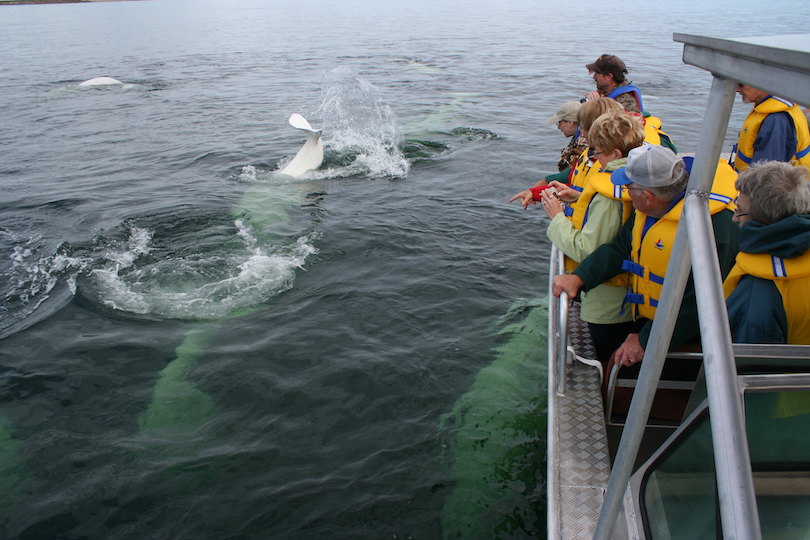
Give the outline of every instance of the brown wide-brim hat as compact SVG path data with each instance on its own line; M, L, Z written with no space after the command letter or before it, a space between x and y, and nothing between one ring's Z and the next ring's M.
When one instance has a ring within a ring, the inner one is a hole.
M599 73L627 73L627 69L625 63L619 58L613 55L603 54L592 63L588 64L585 66L589 71Z

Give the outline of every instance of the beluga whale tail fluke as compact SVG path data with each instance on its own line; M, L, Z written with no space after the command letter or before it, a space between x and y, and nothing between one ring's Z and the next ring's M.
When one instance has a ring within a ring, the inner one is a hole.
M80 87L109 86L110 85L123 85L124 83L114 78L110 77L96 77L82 82L77 85Z
M282 174L297 177L308 171L316 169L320 166L324 158L323 147L323 143L321 139L321 130L315 130L303 116L297 113L293 113L289 119L289 125L306 133L307 140L291 161L279 171Z

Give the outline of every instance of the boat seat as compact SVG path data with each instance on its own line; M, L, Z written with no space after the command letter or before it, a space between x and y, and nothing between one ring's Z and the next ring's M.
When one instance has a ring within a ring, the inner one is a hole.
M702 360L700 353L686 352L675 352L668 354L660 380L648 423L652 425L675 426L681 421L701 370ZM605 386L605 399L606 421L613 425L623 425L637 380L640 369L640 363L630 367L612 365Z

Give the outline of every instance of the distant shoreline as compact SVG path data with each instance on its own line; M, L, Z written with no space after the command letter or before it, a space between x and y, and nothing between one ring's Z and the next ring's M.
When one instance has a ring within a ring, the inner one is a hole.
M21 5L44 4L78 3L108 2L117 1L140 1L138 0L0 0L0 5Z

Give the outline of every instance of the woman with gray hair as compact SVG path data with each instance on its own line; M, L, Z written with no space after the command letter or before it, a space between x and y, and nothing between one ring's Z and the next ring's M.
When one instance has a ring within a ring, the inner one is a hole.
M724 284L733 341L739 343L777 343L810 344L810 177L806 168L793 166L783 162L767 161L755 164L741 174L735 184L739 191L734 218L740 225L739 252L736 261Z

